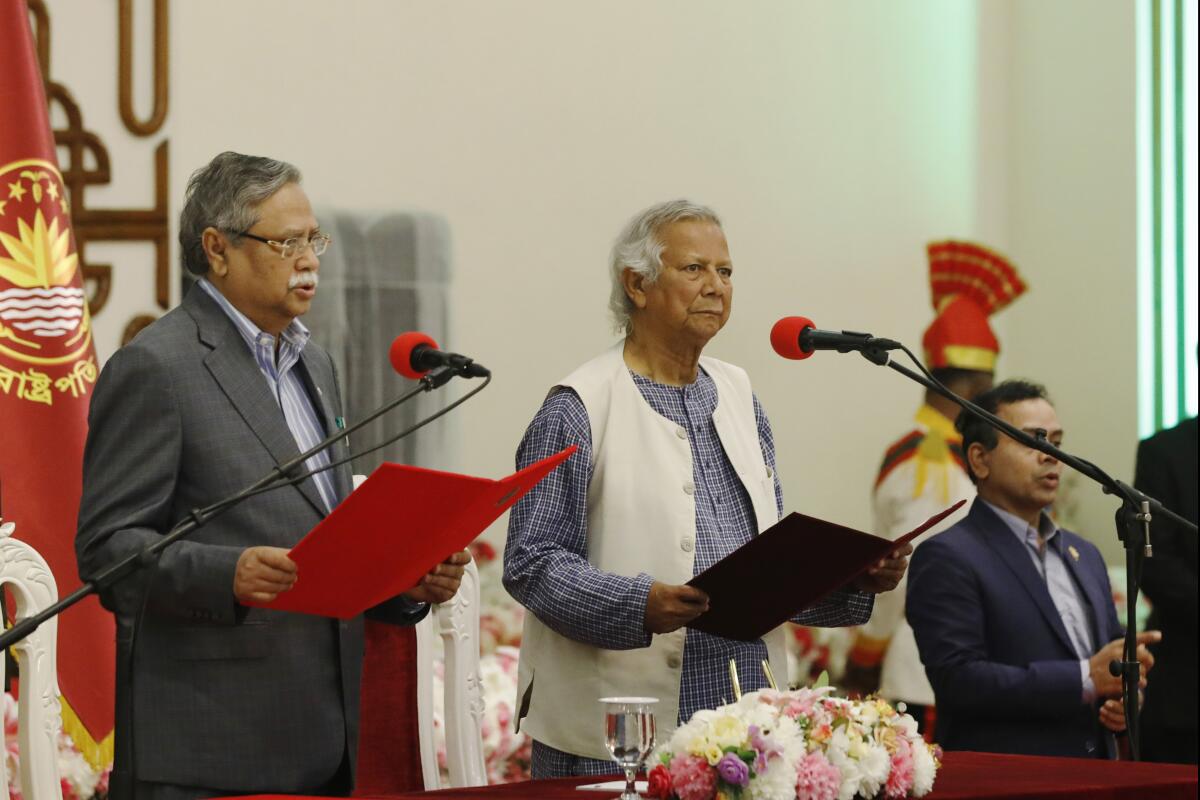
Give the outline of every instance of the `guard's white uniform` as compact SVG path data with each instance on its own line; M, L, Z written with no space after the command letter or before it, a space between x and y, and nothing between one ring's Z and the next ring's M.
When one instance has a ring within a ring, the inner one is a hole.
M976 493L963 464L961 440L951 420L929 405L923 405L915 415L915 428L888 448L873 493L874 528L878 535L894 540L961 499L971 500ZM871 620L859 631L851 658L870 667L883 655L879 694L890 701L904 701L910 704L933 705L934 696L921 663L911 628L903 617L907 574L895 590L877 595ZM915 545L952 525L967 514L969 503L914 541Z

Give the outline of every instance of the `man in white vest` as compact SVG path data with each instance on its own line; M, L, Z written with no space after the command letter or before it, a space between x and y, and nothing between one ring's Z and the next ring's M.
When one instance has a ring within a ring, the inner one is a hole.
M571 373L552 389L519 445L516 462L522 467L574 444L579 451L531 491L512 511L505 555L504 586L532 612L525 619L517 700L524 730L533 738L532 770L535 778L618 772L605 747L601 696L637 695L659 697L656 713L660 741L695 712L734 699L727 663L734 659L745 691L764 687L763 660L770 660L774 675L788 675L782 627L753 642L736 642L685 627L707 609L708 598L687 581L776 522L783 509L770 425L742 369L700 354L730 317L733 267L719 217L708 208L682 200L658 204L635 216L619 237L612 252L610 310L626 338ZM902 578L910 549L906 544L858 579L795 617L797 623L828 626L861 624L870 617L875 592L892 590Z

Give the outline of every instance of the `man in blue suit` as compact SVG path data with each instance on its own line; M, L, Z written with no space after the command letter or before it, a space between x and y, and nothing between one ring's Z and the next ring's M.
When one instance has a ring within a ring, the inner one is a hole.
M1046 511L1056 498L1062 470L1060 462L998 433L975 415L964 413L958 420L963 449L978 495L967 518L918 547L912 559L907 594L907 615L937 701L936 739L945 749L1064 756L1112 758L1116 753L1115 735L1124 730L1120 680L1109 673L1110 662L1121 657L1123 631L1117 619L1105 565L1097 547L1076 534L1057 527ZM1042 386L1009 380L974 399L975 403L1029 434L1060 445L1064 432ZM1161 638L1157 631L1140 634L1138 654L1143 679L1154 662L1144 644Z

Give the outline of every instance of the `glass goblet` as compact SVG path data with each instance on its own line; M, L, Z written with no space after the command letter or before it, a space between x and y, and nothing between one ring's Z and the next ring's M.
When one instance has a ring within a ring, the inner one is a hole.
M653 707L659 699L647 697L606 697L599 700L605 707L605 738L607 749L625 774L626 787L619 800L642 800L635 787L636 774L655 746L655 719Z

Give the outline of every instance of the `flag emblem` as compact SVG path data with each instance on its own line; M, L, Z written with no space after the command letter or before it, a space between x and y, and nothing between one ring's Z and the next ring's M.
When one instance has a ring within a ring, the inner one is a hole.
M86 353L91 345L91 324L81 283L76 277L79 261L71 234L64 189L59 171L50 163L30 158L0 168L0 354L29 364L50 365L69 363Z

